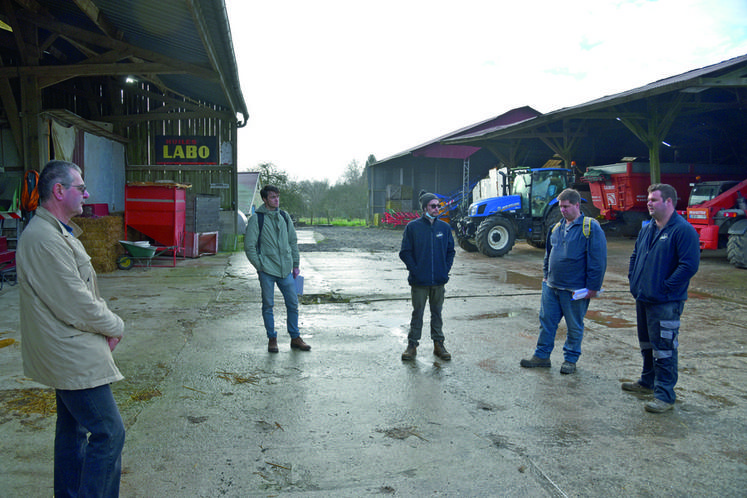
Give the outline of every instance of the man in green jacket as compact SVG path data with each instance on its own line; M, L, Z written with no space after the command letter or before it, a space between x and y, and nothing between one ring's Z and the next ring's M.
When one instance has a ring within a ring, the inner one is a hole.
M297 242L297 236L292 222L288 214L279 208L280 198L279 189L272 185L266 185L260 192L263 203L249 220L245 236L244 248L248 259L257 271L261 289L263 321L268 339L268 353L278 353L277 334L274 325L274 289L276 284L284 297L287 314L287 330L291 338L290 348L308 352L312 348L301 339L298 323L298 300L295 279L299 274L299 264L300 258Z
M125 436L125 428L109 384L123 378L112 357L112 351L124 334L123 320L111 311L99 294L95 272L83 245L77 238L83 231L70 219L82 213L84 202L89 196L77 165L63 161L50 161L39 176L40 205L20 238L16 256L20 299L20 321L24 374L36 381L54 388L56 392L57 419L54 452L54 497L90 496L116 497L119 493L121 470L121 457Z

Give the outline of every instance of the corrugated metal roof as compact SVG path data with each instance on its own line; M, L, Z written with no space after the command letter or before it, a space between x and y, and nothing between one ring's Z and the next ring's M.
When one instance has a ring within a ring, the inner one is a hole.
M747 78L747 54L732 59L653 82L644 86L625 91L614 95L606 96L574 106L557 110L517 123L506 126L498 126L444 139L445 144L468 144L474 141L497 138L558 121L570 117L583 117L583 114L610 108L620 105L671 92L691 90L692 94L705 89L714 84L714 81L705 81L706 78L710 80L742 68L746 72L741 78Z
M108 29L107 35L115 39L121 34L121 41L171 60L178 67L202 69L184 74L159 74L158 78L172 91L195 100L211 103L229 109L235 114L243 116L243 125L248 117L247 107L241 91L227 13L224 0L88 0L88 7L94 6L101 14L98 25L77 4L85 6L85 2L50 0L37 0L40 6L58 21L98 34ZM71 50L64 55L69 57L67 63L71 64L85 60L80 51L71 45Z
M524 106L485 120L459 129L384 159L375 163L377 166L400 157L408 155L436 158L448 158L465 159L478 151L480 147L460 145L450 145L444 144L447 140L472 134L479 134L486 130L492 130L513 125L518 122L523 122L536 116L541 116L540 112L528 106Z

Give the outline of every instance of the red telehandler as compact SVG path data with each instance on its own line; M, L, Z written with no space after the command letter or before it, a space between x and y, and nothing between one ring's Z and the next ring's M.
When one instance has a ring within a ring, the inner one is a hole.
M728 260L734 265L740 268L747 268L747 198L747 179L740 182L730 181L712 181L695 184L692 189L687 209L687 219L699 233L701 250L713 250L726 247Z

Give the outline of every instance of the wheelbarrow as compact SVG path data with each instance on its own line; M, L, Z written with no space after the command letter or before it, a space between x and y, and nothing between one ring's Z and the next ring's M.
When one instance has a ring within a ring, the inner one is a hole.
M145 266L150 266L151 261L156 253L156 247L147 242L133 242L120 240L119 242L128 253L117 258L117 265L119 269L128 270L132 268L138 262Z

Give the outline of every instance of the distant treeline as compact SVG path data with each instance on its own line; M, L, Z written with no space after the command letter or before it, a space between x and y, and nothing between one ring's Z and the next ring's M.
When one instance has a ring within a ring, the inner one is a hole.
M264 163L259 166L259 186L270 184L277 186L280 191L280 202L281 208L288 212L295 218L305 218L310 220L310 224L331 223L333 219L365 219L367 212L367 200L368 192L365 172L366 166L376 161L374 156L370 155L364 167L354 160L348 165L344 173L334 184L330 185L329 180L304 180L298 181L291 179L287 173L271 163Z

